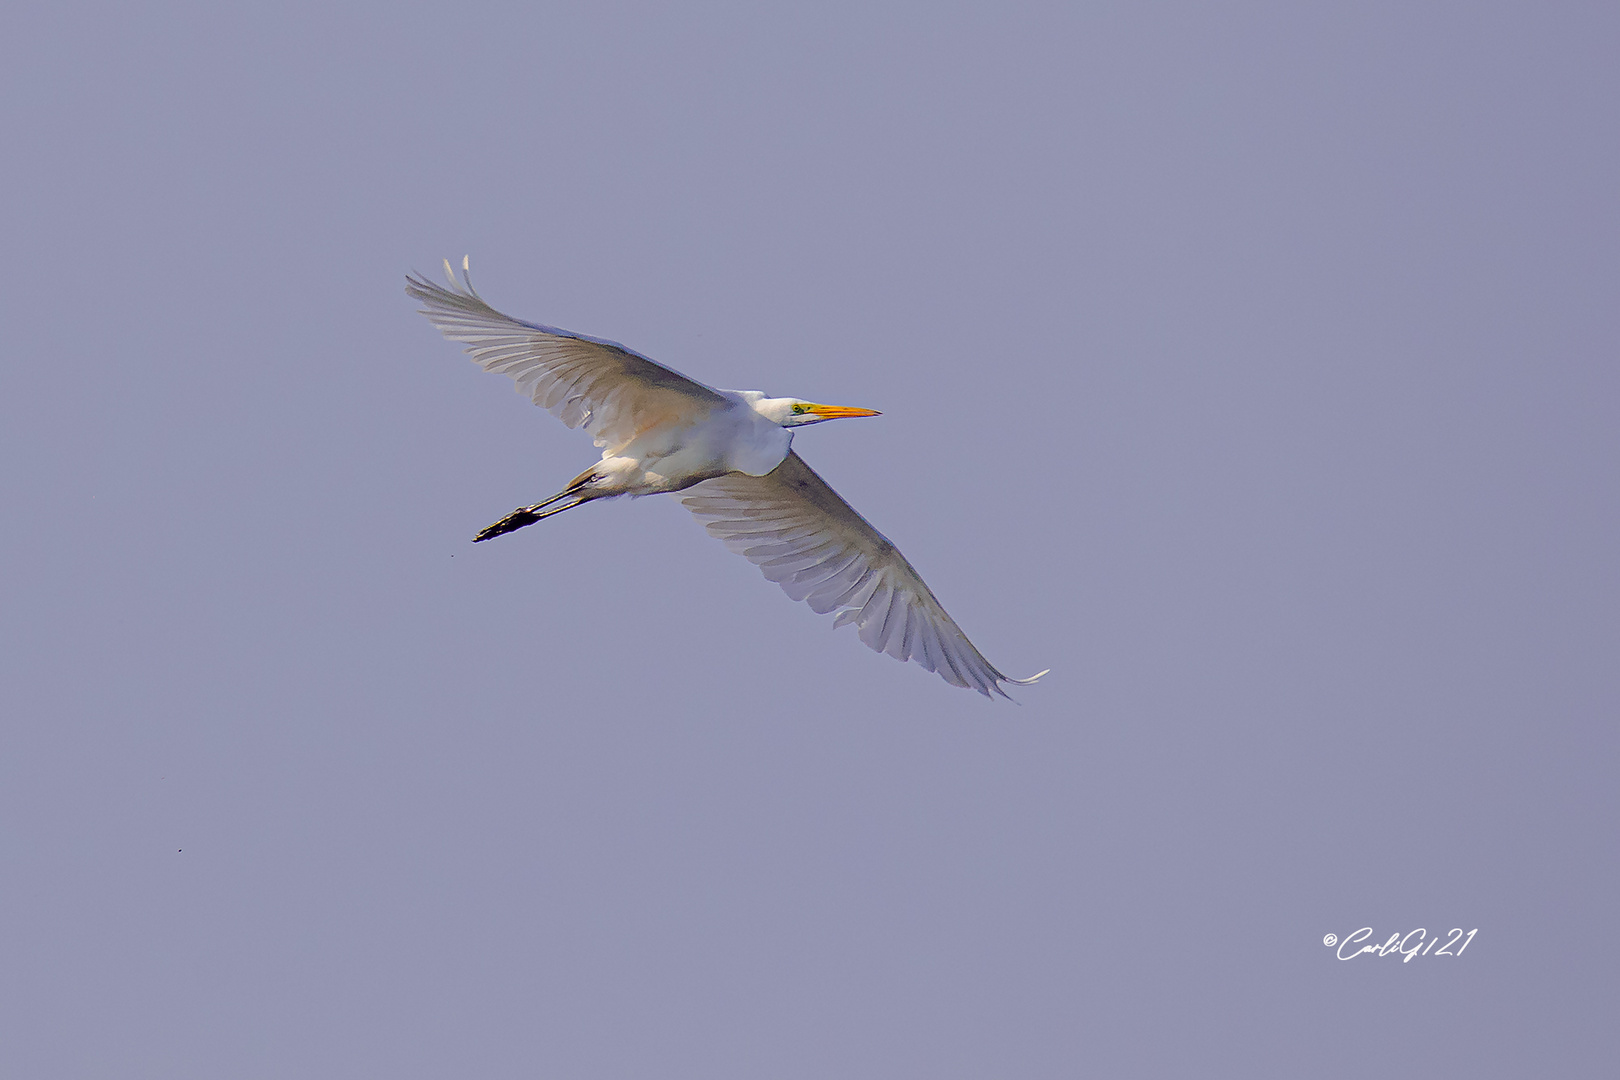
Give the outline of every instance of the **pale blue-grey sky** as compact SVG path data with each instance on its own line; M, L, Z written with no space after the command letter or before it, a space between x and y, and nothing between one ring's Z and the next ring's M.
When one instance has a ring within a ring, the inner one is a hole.
M0 369L0 695L0 1073L22 1077L897 1077L1596 1075L1615 1063L1620 606L1616 348L1620 290L1619 14L1593 4L467 5L23 5L0 40L0 292L8 360ZM591 506L475 548L475 530L561 486L597 452L440 338L403 295L404 273L468 253L485 297L509 313L616 340L709 383L875 408L883 417L804 431L798 451L903 549L984 653L1010 675L1054 669L1012 707L871 652L768 584L665 497ZM1322 940L1478 928L1463 956L1337 960Z

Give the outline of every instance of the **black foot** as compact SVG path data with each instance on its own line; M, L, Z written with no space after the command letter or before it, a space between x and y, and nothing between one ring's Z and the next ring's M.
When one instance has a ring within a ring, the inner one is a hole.
M542 515L537 514L527 507L515 511L499 521L483 529L474 537L473 542L481 542L521 528L539 520Z

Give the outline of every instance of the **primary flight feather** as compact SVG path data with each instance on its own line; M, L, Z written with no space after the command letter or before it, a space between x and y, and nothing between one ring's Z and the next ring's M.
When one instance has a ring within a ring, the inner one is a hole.
M477 534L475 542L489 539L598 498L686 491L682 501L716 538L757 565L793 599L806 602L818 613L838 612L834 626L854 622L864 643L899 660L913 660L956 686L1006 696L1002 683L1029 684L1040 678L1012 679L1000 672L973 646L897 548L839 496L791 448L794 428L835 418L879 415L874 410L824 405L752 391L716 390L615 343L512 318L490 307L472 288L465 259L459 283L446 261L449 289L408 274L406 291L448 339L459 342L484 370L509 375L520 392L573 428L584 427L602 450L602 459L548 500L519 509Z

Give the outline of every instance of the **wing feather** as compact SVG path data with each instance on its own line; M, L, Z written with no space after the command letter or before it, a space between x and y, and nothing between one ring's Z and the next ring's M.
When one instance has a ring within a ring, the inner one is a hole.
M694 423L728 401L713 389L615 343L513 318L489 306L473 289L467 277L447 288L408 274L406 292L424 305L421 310L448 339L464 344L469 355L487 371L510 375L517 390L573 428L583 425L599 446L620 450L658 418Z
M951 684L1006 697L1002 684L1033 682L1006 677L979 653L900 552L792 451L777 469L762 478L733 473L696 484L682 500L712 535L752 561L795 601L805 601L821 615L836 611L834 627L854 622L863 643L900 660L913 660Z

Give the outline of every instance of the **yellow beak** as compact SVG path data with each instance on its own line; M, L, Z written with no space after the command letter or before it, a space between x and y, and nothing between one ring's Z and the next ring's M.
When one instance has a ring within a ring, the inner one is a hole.
M877 411L863 408L814 404L807 406L806 410L824 419L831 419L876 416L882 414Z

